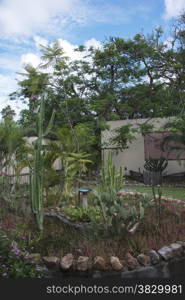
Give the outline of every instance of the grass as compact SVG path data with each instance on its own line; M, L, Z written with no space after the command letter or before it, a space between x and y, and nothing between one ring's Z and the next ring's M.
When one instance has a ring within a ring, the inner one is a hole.
M181 200L185 200L185 188L183 187L161 187L162 195L163 196L165 196L169 198L173 198ZM148 186L141 186L129 185L124 187L126 189L132 190L149 194L150 195L152 195L152 188ZM157 192L157 189L156 190Z

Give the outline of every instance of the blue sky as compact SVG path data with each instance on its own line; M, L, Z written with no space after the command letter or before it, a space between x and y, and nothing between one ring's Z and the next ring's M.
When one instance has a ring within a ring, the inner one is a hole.
M13 102L8 100L8 94L16 90L17 86L16 80L18 77L17 72L20 72L26 63L30 63L37 67L40 61L40 55L39 44L45 45L59 39L64 49L71 58L76 58L73 50L77 45L84 44L88 46L92 45L97 47L110 36L117 36L125 38L132 38L137 32L149 33L157 27L162 26L165 31L165 39L170 39L170 25L179 14L185 7L185 0L85 0L4 0L0 0L0 110L9 104L18 112L24 107L19 101Z

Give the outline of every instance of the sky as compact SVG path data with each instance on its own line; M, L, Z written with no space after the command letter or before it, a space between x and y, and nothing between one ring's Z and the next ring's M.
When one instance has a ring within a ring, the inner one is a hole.
M61 45L68 56L75 60L75 55L74 50L78 45L82 45L98 47L111 36L126 38L131 38L137 33L149 34L157 27L162 26L165 32L165 40L170 39L170 26L182 11L185 10L185 0L86 0L0 0L0 112L5 105L10 105L16 112L18 117L20 110L26 107L19 100L15 101L10 101L8 95L17 90L17 81L21 76L17 74L23 71L24 65L29 63L36 67L40 64L40 45L48 45L59 39Z

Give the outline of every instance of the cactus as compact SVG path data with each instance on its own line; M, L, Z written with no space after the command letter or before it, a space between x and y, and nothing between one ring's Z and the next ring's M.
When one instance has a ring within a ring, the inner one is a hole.
M33 156L33 163L32 168L30 165L30 195L32 211L35 217L38 228L41 232L43 229L43 222L44 218L43 209L43 185L44 163L44 158L43 145L42 147L43 142L43 138L48 134L51 129L53 123L54 117L54 112L53 112L49 123L45 132L43 131L44 113L44 108L45 100L43 95L41 99L40 109L38 114L36 128L38 137L36 141L33 142L34 149Z

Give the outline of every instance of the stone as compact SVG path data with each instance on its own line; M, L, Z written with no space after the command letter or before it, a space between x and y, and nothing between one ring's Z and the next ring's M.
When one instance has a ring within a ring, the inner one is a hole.
M176 243L181 245L184 250L185 250L185 242L179 241L176 242Z
M60 265L61 269L65 271L69 270L72 266L73 264L74 256L70 253L68 254L63 257L62 258L60 261Z
M159 263L160 261L160 257L158 253L154 250L150 250L148 254L150 258L151 264L153 264L154 265Z
M141 253L141 255L140 253L137 257L138 262L143 266L149 265L150 263L150 257L146 255Z
M42 257L42 259L45 265L49 268L50 268L54 269L59 267L59 258L54 256L51 256L47 257Z
M137 268L139 265L138 260L137 262L137 258L136 260L130 253L127 253L125 257L126 262L129 270L133 270Z
M55 211L60 212L61 211L60 207L56 207L55 210Z
M85 256L79 256L77 261L77 265L76 266L78 271L86 271L90 268L89 267L90 262L89 257Z
M100 256L96 256L94 259L93 267L98 270L104 271L107 270L106 263L105 259L104 258Z
M30 253L28 257L29 258L35 261L37 265L38 264L42 264L43 262L42 258L41 257L40 253Z
M173 253L172 248L169 247L169 246L165 246L163 247L158 250L158 255L159 253L161 257L166 261L172 258L173 257Z
M122 270L123 268L123 266L118 257L112 256L111 255L110 260L111 266L113 270L118 271Z
M182 245L181 245L177 243L173 243L168 246L172 249L173 256L175 257L179 256L178 257L182 255L183 255L183 249Z

